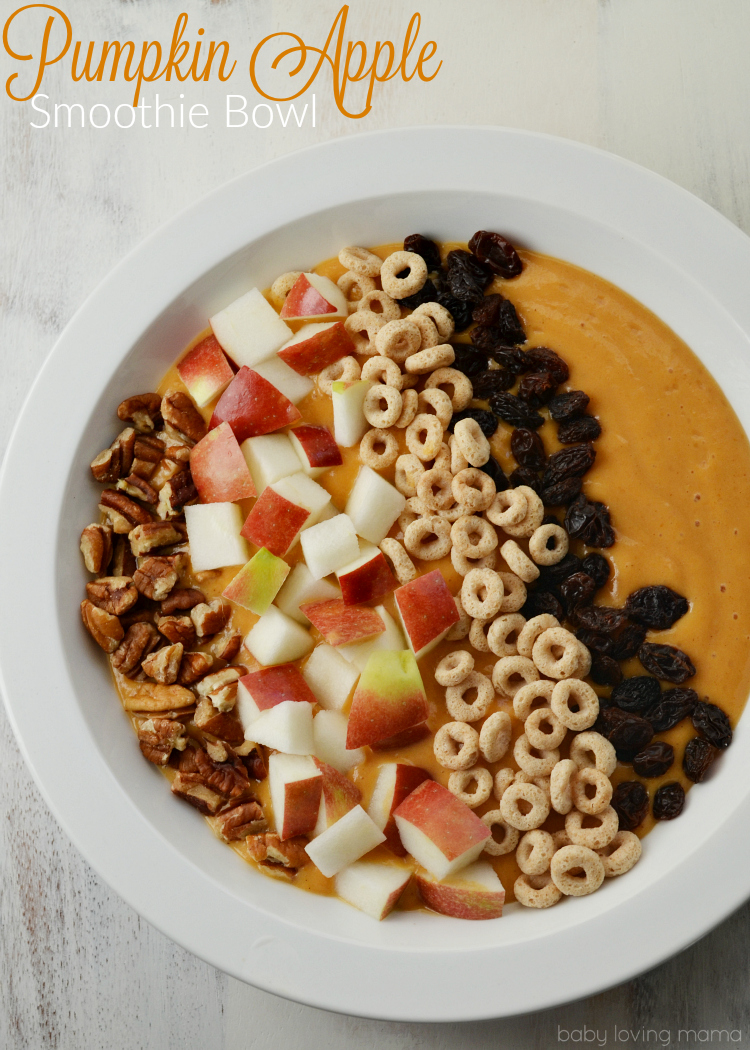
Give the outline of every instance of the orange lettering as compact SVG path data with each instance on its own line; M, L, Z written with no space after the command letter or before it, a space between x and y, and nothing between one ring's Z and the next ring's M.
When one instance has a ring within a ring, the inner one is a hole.
M10 76L6 83L6 94L15 101L27 101L35 95L41 85L46 68L61 60L69 49L72 39L72 26L70 21L62 10L47 4L30 4L16 10L6 21L3 32L3 44L7 53L10 57L19 61L33 61L34 56L19 54L14 51L9 42L9 32L12 24L17 16L28 10L41 9L54 12L47 20L42 41L35 82L30 92L26 95L14 95L11 89L11 85L20 74L15 73ZM49 39L57 14L61 17L65 27L66 37L64 45L58 54L52 58L48 57Z

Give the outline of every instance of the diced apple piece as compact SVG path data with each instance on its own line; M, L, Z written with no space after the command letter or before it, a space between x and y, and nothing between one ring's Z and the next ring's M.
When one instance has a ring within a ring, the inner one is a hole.
M190 451L190 467L193 480L203 503L233 502L257 495L255 487L239 445L229 425L224 423L209 432Z
M299 458L288 435L275 433L246 439L240 446L253 480L257 494L261 495L267 486L289 475L299 472Z
M262 712L251 724L246 731L246 738L255 743L292 755L310 755L313 749L313 723L312 708L309 703L301 703L287 700Z
M279 494L310 511L310 516L305 525L305 530L318 522L331 504L331 497L329 492L322 486L313 480L300 470L293 474L287 476L274 483L274 487Z
M245 637L244 644L261 665L269 666L291 662L300 658L313 648L313 640L307 631L296 622L272 605L260 618Z
M306 563L313 577L320 579L353 560L358 556L359 546L354 526L346 514L339 514L334 517L306 529L301 537L301 544Z
M221 393L233 378L234 373L215 336L211 335L204 339L181 359L177 366L177 372L192 398L198 407L204 407Z
M384 631L384 622L375 610L362 606L345 606L340 598L310 603L303 605L302 610L325 639L329 645L336 646L355 640L370 638Z
M248 367L242 366L221 396L214 409L208 428L213 429L223 422L228 422L240 444L248 438L273 432L300 419L301 413L284 394L259 374Z
M307 854L324 876L331 877L369 852L384 841L385 837L361 806L357 805L305 847Z
M184 507L190 550L191 565L194 571L198 572L245 563L248 559L249 551L246 543L240 534L242 526L242 514L239 507L230 501L220 503L196 504Z
M495 919L501 917L505 898L505 890L492 865L487 862L475 862L440 882L427 872L417 872L416 882L419 893L425 904L436 912L456 918L471 920Z
M337 710L322 710L313 719L313 755L332 766L340 772L345 773L365 760L365 754L362 749L347 749L347 718Z
M383 605L374 608L383 621L385 628L384 632L369 640L342 645L338 651L361 672L366 665L371 654L378 650L393 650L400 651L407 648L407 644L400 626L387 611Z
M349 496L345 511L351 518L359 536L378 546L385 537L404 508L406 500L403 494L370 467L362 465Z
M434 781L426 781L408 796L393 813L402 843L409 853L438 880L444 879L477 859L491 833L489 829L470 808L446 788Z
M294 568L278 594L276 603L281 610L289 616L306 626L310 624L308 617L301 611L300 606L305 603L332 599L340 597L340 591L335 585L324 579L316 580L304 562L299 562Z
M311 478L318 477L327 470L343 463L341 452L329 430L325 426L309 425L305 424L295 428L289 433L289 438L301 462L303 471Z
M290 571L290 567L281 559L272 554L265 548L261 548L232 580L222 593L223 596L236 604L261 616L269 608Z
M308 510L285 498L278 493L273 486L268 486L257 500L242 527L241 534L257 546L267 548L274 556L283 557L297 541L301 531L310 515Z
M359 676L358 670L342 657L336 649L325 643L317 646L312 652L302 670L303 675L321 707L334 711L341 711L345 705Z
M323 778L320 770L311 757L276 753L269 757L269 785L277 833L282 840L310 833L315 826L319 812L322 794Z
M312 273L302 273L290 290L286 298L280 314L281 318L289 319L322 317L329 320L339 315L343 317L348 316L348 306L345 296L335 283L327 277Z
M291 331L258 289L254 288L211 318L209 323L220 345L238 366L252 366L270 356L289 340Z
M378 752L395 751L393 750L401 751L420 742L430 735L430 729L426 722L412 727L383 740L375 742L371 746L372 750Z
M386 846L397 856L406 856L406 851L400 839L393 814L404 799L424 781L432 779L430 773L419 767L403 763L388 762L380 767L367 812L386 836Z
M397 589L394 595L397 607L408 642L418 659L427 653L439 643L460 617L453 597L440 571L437 569L418 577Z
M381 551L377 547L365 543L360 545L360 555L352 562L337 570L336 574L341 587L342 597L345 604L361 604L384 597L397 587L398 583Z
M385 863L363 861L359 861L341 870L335 877L335 890L339 897L378 921L384 919L393 909L410 880L412 872L407 868Z
M409 650L398 652L384 650L372 653L363 671L352 701L348 725L347 748L355 748L375 743L425 721L429 713L424 687L415 658Z
M354 344L341 321L304 325L278 352L278 357L301 375L308 376L316 374L345 356L356 352Z
M332 401L334 420L334 436L338 445L347 448L357 445L370 426L364 414L364 402L367 392L372 384L370 380L357 380L350 382L335 380L332 385Z
M294 664L284 664L273 667L266 667L241 677L238 682L236 711L246 733L252 725L262 713L284 702L306 702L312 705L316 704L316 698L302 674Z
M355 806L361 802L361 790L337 769L313 756L313 761L320 770L323 778L323 788L318 818L311 837L316 837L341 818Z
M274 355L254 366L255 371L270 383L296 405L311 392L315 385L313 380L299 374L276 355Z

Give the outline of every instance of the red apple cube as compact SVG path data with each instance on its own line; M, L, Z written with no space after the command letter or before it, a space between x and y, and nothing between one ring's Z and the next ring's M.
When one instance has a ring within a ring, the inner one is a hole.
M198 407L204 407L221 393L232 380L234 373L219 343L214 335L210 335L185 355L177 366L178 374Z
M505 897L505 892L502 884L490 862L476 862L440 882L427 872L417 872L416 883L420 896L426 905L435 911L452 917L470 920L483 920L501 918Z
M398 583L381 551L370 544L364 543L360 545L361 556L335 572L340 584L344 603L348 605L361 604L374 600L379 600L396 589Z
M290 571L288 564L262 547L231 581L222 593L223 597L258 615L262 615L268 610Z
M491 835L490 830L469 807L441 785L432 780L426 781L408 796L393 813L402 843L411 855L438 880L444 879L477 859Z
M301 375L313 375L347 355L355 354L355 345L341 321L304 325L278 352L278 356L288 365Z
M216 404L208 429L216 428L223 422L227 422L240 443L251 437L273 432L300 419L301 414L294 404L269 382L247 366L243 366L234 377Z
M460 617L453 597L440 571L436 569L426 574L418 577L396 590L394 595L399 614L410 646L418 659L439 643Z
M311 833L318 819L323 787L323 775L310 756L303 756L274 753L269 757L269 785L277 833L282 840Z
M316 866L326 877L331 877L369 852L384 841L384 836L361 807L357 805L307 845L305 851Z
M317 823L312 833L312 837L319 835L361 802L361 790L338 770L317 758L313 757L313 761L322 774L322 794Z
M293 545L310 516L309 510L294 503L280 494L270 485L264 489L241 528L241 535L259 547L264 547L277 557L283 557Z
M312 273L302 273L290 290L280 313L281 319L312 318L319 317L329 319L334 315L348 316L348 305L344 295L335 283L327 277Z
M257 495L254 484L238 442L228 423L223 423L211 431L192 448L190 455L190 467L193 480L203 503L232 502Z
M341 452L332 435L326 427L308 424L303 424L290 431L289 437L298 455L305 473L312 478L317 477L329 469L343 463Z
M316 698L302 674L294 664L289 663L261 669L243 676L238 682L236 710L246 732L263 711L270 709L286 701L316 703Z
M300 609L321 634L329 645L336 646L372 637L385 631L385 625L379 615L370 608L358 606L346 606L340 598L302 604Z
M372 750L380 752L391 751L396 750L401 751L420 742L430 735L430 730L427 723L421 723L391 737L376 742L371 745Z
M425 721L429 713L424 687L414 655L409 651L380 650L373 653L363 671L353 697L349 717L346 747L352 749L384 740Z
M389 762L381 765L368 808L369 815L386 836L385 846L396 855L403 857L407 852L402 843L393 816L394 812L411 792L415 790L423 781L432 779L431 774L422 768L404 763Z

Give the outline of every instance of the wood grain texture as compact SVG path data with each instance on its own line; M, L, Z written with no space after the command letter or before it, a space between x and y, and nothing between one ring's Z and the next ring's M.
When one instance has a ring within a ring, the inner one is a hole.
M206 102L215 117L208 129L30 129L28 107L0 101L0 157L3 191L0 210L0 450L4 450L23 399L61 328L104 273L158 224L224 181L259 163L311 143L354 132L421 123L505 124L558 134L606 148L652 168L688 188L750 233L750 135L746 115L749 80L750 5L744 0L476 0L469 4L436 0L422 6L424 31L439 42L445 66L433 84L391 82L377 95L373 112L365 121L348 121L318 92L318 127L226 130L221 117L226 90L241 92L246 79L185 90L188 102ZM540 1050L558 1045L558 1029L595 1028L614 1044L614 1028L669 1030L673 1047L705 1045L678 1033L680 1029L740 1029L746 1041L750 1033L750 908L746 907L699 943L646 976L584 1002L529 1017L467 1025L390 1024L337 1016L292 1004L229 979L170 943L115 897L70 845L30 779L4 717L0 715L0 1046L3 1050L189 1048L205 1050L296 1050L304 1047L445 1050L449 1048ZM211 39L227 38L246 53L260 36L278 29L299 29L310 42L322 43L338 5L311 5L304 0L192 0L183 7ZM64 6L84 40L168 35L178 9L170 0L143 0L139 4L73 0ZM350 28L366 40L402 33L415 6L408 0L362 0L351 5ZM54 66L46 88L53 101L118 104L128 99L122 85L74 85ZM3 22L17 4L2 0ZM174 87L161 98L178 102Z

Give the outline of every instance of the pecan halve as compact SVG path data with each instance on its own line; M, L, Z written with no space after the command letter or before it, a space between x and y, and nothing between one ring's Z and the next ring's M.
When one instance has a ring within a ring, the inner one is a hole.
M157 515L162 520L169 520L181 515L185 505L197 499L198 494L192 479L192 473L187 469L183 469L170 478L159 490L159 500L157 508Z
M152 600L159 601L165 598L177 583L179 576L178 572L173 565L167 558L157 557L146 557L135 572L133 578L136 587L144 596Z
M256 834L263 831L267 828L267 822L260 804L256 801L247 801L222 811L218 816L218 829L223 839L228 842L239 840L251 834Z
M192 399L186 393L179 391L167 391L161 401L161 410L164 421L176 431L193 442L198 442L204 437L207 431L207 425Z
M172 523L164 521L152 521L135 527L128 536L132 553L136 556L141 556L156 548L170 546L183 540L182 534Z
M196 588L176 588L161 602L160 610L163 615L170 615L177 612L188 611L197 606L205 602L205 594Z
M165 445L157 436L138 435L135 440L133 462L131 468L132 473L146 480L150 479L156 470L163 456Z
M179 464L188 465L190 458L190 446L183 444L173 444L167 446L163 457L173 462Z
M241 672L239 668L233 667L227 667L223 669L205 677L197 687L196 690L199 696L206 696L216 693L225 688L236 684L241 676Z
M98 645L107 653L112 653L118 646L124 635L124 630L118 618L95 605L89 599L82 601L80 606L82 619L85 626Z
M171 791L176 795L192 805L205 815L214 815L225 802L221 795L205 786L200 780L179 772L172 782Z
M308 857L304 848L307 843L307 839L301 836L282 841L278 834L267 832L251 836L247 840L248 851L255 861L261 865L278 866L295 871L307 863Z
M211 669L214 663L214 657L207 653L197 652L186 652L184 654L178 677L178 682L183 685L192 685L207 674ZM192 622L188 621L192 626Z
M98 575L106 569L112 557L112 542L113 530L109 524L92 523L83 530L80 541L80 549L83 555L86 569L90 572Z
M137 567L137 563L135 558L132 553L129 542L124 535L118 535L115 539L113 547L113 554L110 569L111 575L128 576L132 577Z
M190 614L197 631L198 637L203 638L216 634L226 626L230 619L232 610L229 602L222 598L214 598L210 602L197 605L191 609Z
M126 428L118 436L109 448L102 451L89 465L95 480L101 483L112 483L130 472L134 456L135 432L132 428Z
M123 674L128 676L139 668L142 661L158 642L158 635L152 623L144 622L137 622L129 626L120 644L112 654L111 659L112 666Z
M194 643L196 639L195 628L189 616L170 616L168 617L159 617L156 622L159 632L172 643L181 642L186 648ZM213 657L210 662L213 663Z
M235 659L241 648L243 638L241 632L229 629L224 631L214 639L211 645L211 652L218 659L230 662Z
M159 493L146 480L134 473L130 473L127 477L118 480L116 486L117 490L122 491L135 499L139 499L148 504L155 505L159 498Z
M138 601L139 594L130 577L124 576L101 577L97 580L86 584L87 596L95 605L113 615L120 616L129 611Z
M234 714L217 712L209 697L204 697L199 701L193 716L193 721L196 727L230 744L237 744L241 745L244 741L244 729L238 718ZM250 775L253 775L247 761L243 759L243 764Z
M118 418L123 421L130 422L141 433L151 433L155 428L160 416L161 399L157 393L146 393L128 398L119 404L117 411Z
M170 719L151 718L140 723L137 730L140 749L147 760L158 766L166 766L174 749L181 751L185 749L187 742L187 737L184 725L180 722Z
M115 533L122 534L129 534L135 526L149 522L153 520L150 512L123 493L114 489L105 489L100 495L100 508L110 517Z
M166 685L173 685L177 680L184 649L182 644L178 642L164 647L150 654L142 663L142 669L144 673L161 684Z

